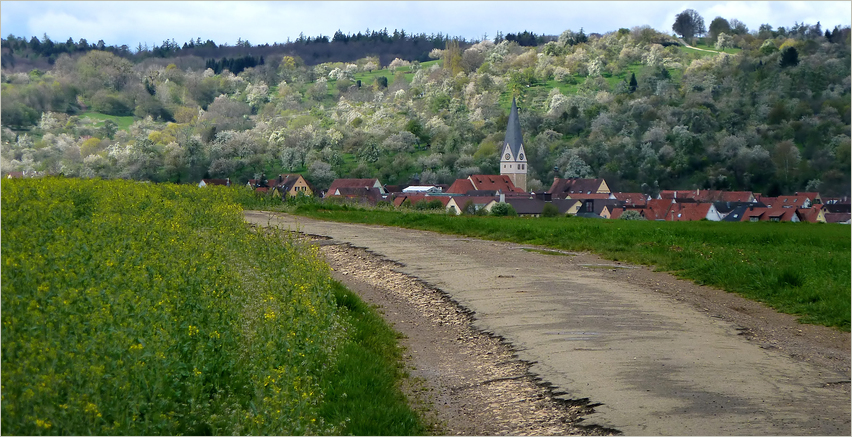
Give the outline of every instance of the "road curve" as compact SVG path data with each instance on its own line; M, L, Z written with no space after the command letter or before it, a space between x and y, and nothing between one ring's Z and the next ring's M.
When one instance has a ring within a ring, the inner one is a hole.
M518 245L402 229L321 221L278 213L249 211L244 214L248 223L276 226L313 235L321 235L362 248L402 264L398 270L435 286L475 313L476 327L503 337L516 348L521 359L534 363L530 370L565 394L565 399L587 399L598 405L583 423L619 430L628 435L850 435L849 373L794 359L776 349L767 349L739 334L737 327L631 278L642 269L610 262L584 263L585 256L554 256L529 251Z

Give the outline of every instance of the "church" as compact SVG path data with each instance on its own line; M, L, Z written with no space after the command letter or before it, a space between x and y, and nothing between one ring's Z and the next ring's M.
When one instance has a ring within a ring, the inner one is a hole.
M518 111L515 98L513 99L506 132L501 154L501 167L500 176L504 175L509 177L514 185L526 192L527 190L527 162L524 150Z

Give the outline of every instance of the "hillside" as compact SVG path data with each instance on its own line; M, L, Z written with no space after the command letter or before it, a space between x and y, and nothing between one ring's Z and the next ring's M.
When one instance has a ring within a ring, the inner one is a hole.
M701 188L757 191L770 196L808 190L837 196L850 193L850 33L848 28L822 32L817 26L797 25L787 29L761 25L761 31L720 36L718 48L709 38L699 38L692 49L645 26L598 35L566 30L559 37L509 38L471 42L424 36L416 51L382 51L381 47L402 47L422 37L386 35L390 41L345 40L351 34L287 44L326 52L327 57L280 52L247 44L217 52L201 43L185 48L163 43L170 56L128 56L121 51L95 50L59 54L48 68L23 72L4 66L2 74L3 171L30 170L74 176L188 182L205 177L229 177L241 183L261 173L299 172L321 189L337 177L377 177L384 183L447 183L470 174L498 172L497 149L504 136L510 98L517 96L530 171L530 189L548 187L553 177L605 177L613 190L653 193L661 189ZM368 48L343 55L336 48L359 44ZM15 51L22 41L3 40L4 53ZM243 68L236 76L223 67Z

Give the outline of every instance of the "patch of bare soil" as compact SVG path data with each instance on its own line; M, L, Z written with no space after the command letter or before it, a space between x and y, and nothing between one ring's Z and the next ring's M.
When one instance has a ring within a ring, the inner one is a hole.
M594 405L585 400L570 403L554 398L555 393L528 371L531 364L519 360L509 345L498 338L473 328L471 315L445 294L416 279L395 271L397 264L380 258L364 250L338 244L319 242L336 278L370 304L376 305L387 321L405 337L400 341L406 349L405 359L411 376L404 390L413 406L423 414L434 434L445 435L614 435L619 431L582 426L582 416L594 410Z

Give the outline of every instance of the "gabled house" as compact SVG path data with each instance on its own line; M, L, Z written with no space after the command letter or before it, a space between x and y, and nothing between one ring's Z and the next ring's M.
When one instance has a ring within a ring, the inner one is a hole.
M667 217L674 203L674 197L669 199L653 199L648 201L643 211L646 219L651 220L666 220Z
M326 193L325 197L338 196L353 196L363 192L366 195L371 190L375 190L382 195L387 194L382 184L375 178L369 178L367 179L337 179L333 181Z
M511 178L507 175L472 175L467 178L471 181L475 190L496 191L504 194L513 192L524 193L525 190L515 186Z
M612 194L604 179L566 178L568 179L555 178L548 192L553 199L575 198L575 195L586 194L586 195L595 194Z
M431 186L414 185L406 187L402 191L402 193L410 194L419 193L437 194L442 192L441 188L433 185Z
M452 198L447 196L433 196L421 193L413 193L409 194L405 194L397 196L393 199L393 205L400 208L407 199L412 207L413 206L422 201L429 202L435 200L439 200L445 209Z
M470 202L475 212L483 209L493 201L498 200L498 196L454 196L449 198L446 207L447 210L453 212L458 215L462 214L466 205Z
M796 210L802 222L817 223L825 223L825 211L820 205L816 205L811 208L800 208Z
M298 174L279 174L277 178L268 181L268 185L277 189L280 194L286 195L292 197L299 195L313 196L315 190L311 184L302 176Z
M659 200L673 200L677 202L695 202L696 192L695 190L661 190L656 199Z
M672 205L666 220L671 221L698 221L704 219L712 221L720 221L724 218L716 209L713 203L676 203Z
M795 192L795 196L804 196L808 198L810 200L811 204L822 204L823 202L819 193L817 192Z
M613 198L622 202L626 205L635 206L645 206L650 197L642 193L612 193Z
M198 187L204 187L212 185L230 186L230 181L229 177L224 179L203 179L199 182Z
M763 221L788 222L797 222L801 221L796 209L797 208L788 208L780 207L768 208L750 207L743 212L741 221L748 221L752 222Z
M812 203L810 199L806 196L802 195L797 195L793 196L778 196L775 201L773 207L794 208L810 208Z
M511 205L515 210L519 216L536 217L540 217L544 207L547 202L539 199L517 198L505 198L505 202Z
M607 207L607 214L609 219L619 219L624 212L628 211L637 211L642 218L646 218L645 215L645 209L640 206L629 206L623 205L619 207L615 206L610 209L610 207Z
M756 202L756 197L755 199L754 193L747 191L723 191L721 197L718 201L731 202Z

